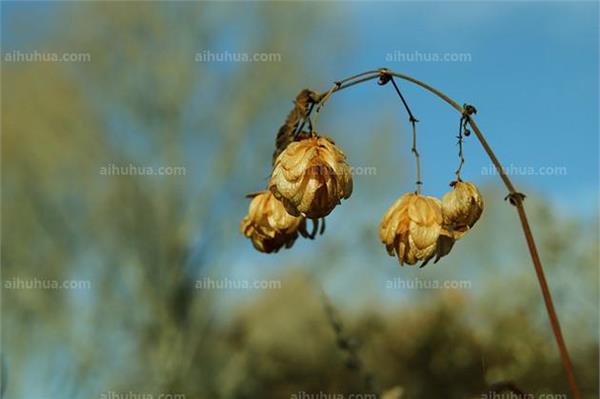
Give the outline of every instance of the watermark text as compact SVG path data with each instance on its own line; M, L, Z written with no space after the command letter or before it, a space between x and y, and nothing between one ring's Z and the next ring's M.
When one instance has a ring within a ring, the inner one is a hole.
M28 52L24 52L19 50L13 50L8 52L4 52L2 58L4 62L18 63L31 62L54 62L77 63L87 63L91 62L91 53L84 53L66 52L62 53L52 52L41 52L36 50Z
M385 281L385 288L399 290L403 289L416 290L443 289L470 289L472 285L470 280L449 280L427 279L416 278L410 279L395 278Z
M225 278L213 279L209 277L205 277L202 279L195 281L195 289L214 290L249 290L256 289L261 290L280 289L282 285L281 280L256 280L234 279Z
M522 166L511 164L507 166L502 166L502 171L509 176L567 176L567 167L558 165L552 166L541 166L537 167L533 166ZM493 164L481 168L481 175L488 176L493 176L498 175L498 171Z
M385 60L387 62L421 63L463 63L472 62L472 57L471 53L459 52L434 52L404 51L394 50L394 51L386 53Z
M70 290L87 289L91 289L91 282L88 280L64 280L42 279L35 278L25 279L18 277L14 277L3 281L3 289L10 289L21 290L32 289L55 290L66 289Z
M195 54L195 62L206 63L257 63L280 62L282 61L282 55L279 53L274 53L258 52L254 53L242 52L218 51L214 52L210 50L203 50Z
M126 165L117 165L113 163L100 167L99 174L103 176L186 176L186 167L180 166L165 166L155 167L130 164Z

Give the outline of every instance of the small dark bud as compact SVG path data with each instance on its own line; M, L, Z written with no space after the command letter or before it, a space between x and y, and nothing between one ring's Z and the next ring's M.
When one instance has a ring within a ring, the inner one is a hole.
M468 104L464 104L463 107L466 114L471 115L475 114L477 113L477 109L472 105Z
M507 195L504 200L508 200L511 205L516 206L524 201L526 197L523 193L515 192L517 193L512 193Z
M378 82L378 84L382 86L388 83L391 79L391 75L384 71L383 70L380 74Z

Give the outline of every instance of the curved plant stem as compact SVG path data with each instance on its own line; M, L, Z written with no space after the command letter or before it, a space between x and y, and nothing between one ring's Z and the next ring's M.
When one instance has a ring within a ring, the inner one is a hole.
M560 354L562 363L573 398L580 399L581 395L577 386L569 354L562 334L560 325L543 268L523 203L526 196L517 191L509 177L504 171L501 164L471 115L477 111L471 106L462 106L442 92L429 85L410 76L383 68L375 71L367 71L337 82L319 101L323 101L327 99L334 93L357 84L378 78L387 80L393 76L413 83L429 91L447 103L464 116L487 154L494 165L499 175L509 192L506 198L517 210L520 221L538 280L552 329Z
M455 173L457 181L462 181L460 174L465 161L463 151L463 130L465 127L466 119L464 115L460 118L459 129L457 137L458 141L457 144L459 148L458 155L459 160L459 164L457 169Z
M396 92L400 98L409 116L409 122L411 123L412 131L412 145L411 152L414 154L416 163L416 189L415 193L419 195L421 194L421 189L422 185L420 163L420 155L417 149L417 143L416 124L418 121L414 116L406 100L402 94L400 90L393 77L390 77L389 82L390 80ZM384 80L380 80L380 84L386 84L385 78Z
M516 207L532 260L542 293L554 335L561 355L561 359L572 394L575 399L580 399L580 393L577 386L569 354L562 333L558 317L554 305L551 294L545 275L544 271L529 223L523 203L525 196L521 193L517 192L509 178L503 171L491 148L485 139L474 120L470 117L468 122L500 174L509 192L508 197L512 205Z
M416 138L417 137L416 132L416 120L411 120L412 130L412 146L411 150L415 157L416 163L416 194L421 195L421 188L422 184L420 168L420 155L417 149Z

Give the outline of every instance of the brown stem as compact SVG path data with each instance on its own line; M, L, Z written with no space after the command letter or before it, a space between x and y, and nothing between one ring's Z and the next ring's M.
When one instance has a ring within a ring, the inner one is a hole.
M492 162L509 193L507 197L512 205L516 207L541 290L553 333L560 353L562 363L573 398L580 399L581 397L575 378L570 358L562 333L558 317L556 313L551 294L533 236L531 231L523 204L525 196L516 190L512 182L504 170L498 159L472 117L466 113L465 109L445 94L429 85L410 76L383 68L376 71L368 71L340 81L329 91L329 95L346 88L378 77L383 78L393 76L413 83L431 92L454 108L462 115L466 115L469 124ZM357 80L353 79L359 76L363 78Z
M356 344L345 334L343 326L333 307L333 305L323 289L321 289L321 299L327 319L335 335L338 348L346 355L346 367L351 370L355 371L362 378L364 386L367 392L372 393L378 398L380 396L372 373L367 369L359 354Z
M421 194L421 188L422 184L420 168L420 155L417 149L417 143L416 124L418 121L414 116L407 102L392 76L389 80L392 83L393 87L401 100L405 109L409 116L409 120L411 124L412 130L412 146L411 150L415 157L416 167L416 189L415 193L419 195ZM387 83L386 79L380 79L380 86Z
M459 126L458 137L457 135L458 142L457 142L459 149L458 153L459 163L458 167L455 173L458 182L462 181L460 174L465 161L463 153L463 129L465 129L466 117L462 116L460 119Z
M420 168L420 155L417 149L416 140L416 121L411 119L412 131L412 151L415 157L416 165L416 194L421 194L421 186L422 184Z
M547 312L549 317L552 329L560 354L563 366L572 395L576 399L580 399L581 396L577 386L572 365L567 347L562 332L551 294L545 275L543 267L528 220L523 203L525 196L517 191L509 178L503 170L501 165L473 119L469 117L468 122L498 171L509 192L509 196L510 202L516 207L537 277L542 293Z

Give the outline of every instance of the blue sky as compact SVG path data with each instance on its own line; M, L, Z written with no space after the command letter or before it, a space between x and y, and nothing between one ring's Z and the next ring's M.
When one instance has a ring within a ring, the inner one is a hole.
M472 103L478 107L477 121L504 165L518 173L513 177L518 185L544 196L565 212L585 216L597 215L598 188L598 4L594 2L337 2L321 4L328 23L307 38L307 52L318 66L323 65L320 74L305 83L318 90L326 89L332 81L363 70L384 66L412 75L437 87L458 101ZM456 115L444 104L411 85L401 84L420 122L419 131L425 188L433 194L440 194L445 190L455 164L454 139L457 124ZM59 22L53 3L3 3L3 49L33 47ZM336 97L336 112L345 118L330 117L333 125L339 126L341 118L352 126L370 127L382 108L390 110L397 99L388 87L388 96L374 97L377 89L373 83L369 88L352 89ZM472 136L465 145L466 156L465 177L481 183L499 178L484 174L492 166ZM261 28L249 22L231 30L231 35L223 40L225 47L235 47L236 39L259 34ZM446 53L461 54L471 58L466 62L429 62L430 57ZM29 37L18 36L10 25L30 21ZM332 54L318 52L320 42L337 43L340 52ZM407 134L405 117L398 102L396 110L398 124L404 124L401 134ZM365 96L374 96L359 115L356 110L359 102ZM245 4L237 9L250 15L255 4ZM406 159L411 154L399 147L399 157ZM296 49L268 49L285 53ZM534 175L522 175L524 170L533 170ZM412 58L404 61L397 59L403 56ZM363 129L348 129L350 134ZM322 126L328 127L324 117ZM419 56L426 60L414 61Z
M518 187L534 200L541 198L549 201L566 216L575 216L589 219L597 217L598 185L598 4L593 2L568 3L548 2L447 2L435 3L413 2L294 3L280 6L281 12L296 12L292 7L316 7L326 23L306 35L305 52L315 67L302 78L303 86L324 91L334 81L361 71L384 66L416 77L440 89L460 103L469 102L478 108L477 121L503 165L518 173L512 177ZM378 170L378 176L398 170L398 184L381 190L381 207L388 205L403 192L412 190L413 160L410 150L407 118L392 87L380 87L371 82L337 94L328 102L319 119L320 130L333 136L347 153L352 166L371 166L365 153L366 136L376 136L381 123L397 131L398 139L387 143L387 149L397 154L397 163ZM415 85L398 82L420 122L418 129L425 194L440 196L447 190L457 164L455 137L459 115L444 103ZM36 48L53 29L62 25L56 6L49 3L15 3L3 3L3 48ZM264 3L245 3L228 9L233 13L214 13L234 25L222 39L221 47L212 50L280 52L284 58L299 49L285 47L264 49L245 48L246 38L261 35L261 26L252 22L254 7L270 7ZM485 187L497 186L503 192L498 176L490 174L491 163L473 135L466 139L463 178ZM233 264L234 274L254 273L266 263L275 265L290 258L258 256L241 236L233 245L244 247L240 257L237 251L219 262ZM329 218L332 226L350 217L378 219L381 208L355 215L356 208L342 207ZM360 187L365 178L357 178L353 202L372 201L369 189ZM465 54L470 58L465 62L431 62L427 60L447 53ZM25 38L11 28L23 23L34 27ZM225 78L239 66L226 66L214 73ZM265 123L263 130L275 132L281 118ZM280 100L285 113L294 94ZM221 6L216 3L203 3L216 10ZM324 46L335 47L337 51L322 51ZM540 175L542 169L559 175ZM255 189L265 182L257 178ZM398 59L402 54L411 57L404 61ZM423 61L415 61L420 53Z
M597 206L598 176L598 3L517 2L419 3L402 2L381 4L355 3L345 9L345 18L332 18L329 35L350 24L353 34L351 51L336 55L336 78L372 67L383 66L409 74L432 84L460 102L470 102L478 107L477 121L503 164L516 170L534 169L537 175L513 176L517 184L545 196L567 211L593 215ZM455 156L448 148L455 135L456 117L438 101L405 84L405 88L415 113L422 121L420 134L426 186L436 194L445 189L449 177L439 173L439 165L455 164ZM465 177L482 182L499 178L482 175L491 164L472 136L466 146ZM465 53L471 56L471 62L387 62L385 55L399 53L414 54ZM349 91L346 96L348 110L356 105L356 100ZM567 175L541 177L539 173L563 173Z

